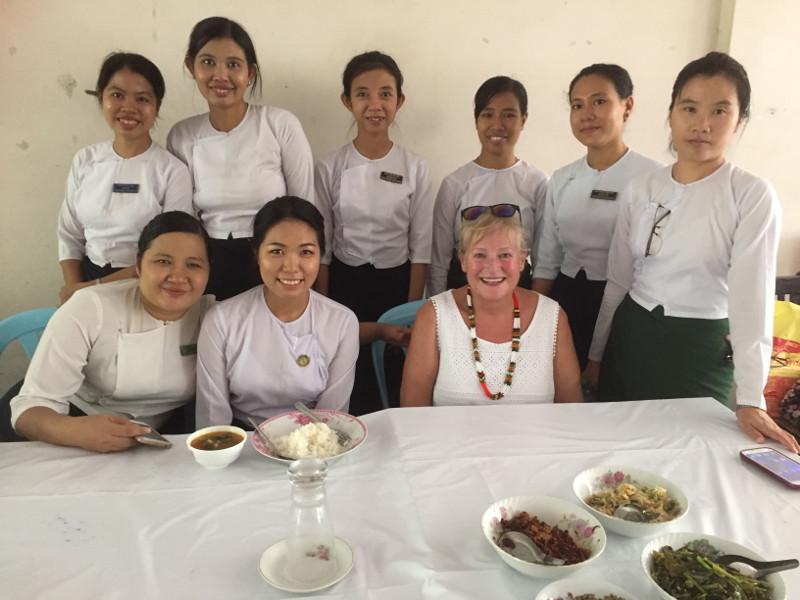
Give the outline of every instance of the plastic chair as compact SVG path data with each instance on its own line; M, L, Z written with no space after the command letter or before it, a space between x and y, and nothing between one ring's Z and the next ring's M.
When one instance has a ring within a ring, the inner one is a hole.
M378 319L378 323L382 323L410 327L414 323L417 312L426 300L417 300L400 305L392 308L383 313ZM382 404L384 408L389 408L389 400L385 373L384 356L386 343L381 340L374 340L371 345L371 349L374 369L377 381Z
M56 308L49 307L25 311L8 317L0 322L0 355L13 340L19 340L29 359L32 358L42 333L51 317L55 313Z

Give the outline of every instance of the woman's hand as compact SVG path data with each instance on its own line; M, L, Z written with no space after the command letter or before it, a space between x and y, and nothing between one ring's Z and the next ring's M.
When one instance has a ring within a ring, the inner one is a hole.
M737 419L739 426L747 435L758 443L764 443L766 437L778 442L794 453L800 453L800 446L795 438L790 434L778 426L772 418L763 410L757 407L751 406L738 406L736 410Z
M70 417L70 436L74 443L69 445L74 445L91 451L105 453L125 450L138 444L134 437L148 433L151 429L134 423L124 418L112 415L92 415L81 417Z
M583 372L583 376L588 384L591 390L597 390L599 386L599 375L601 362L589 360Z
M69 284L65 284L61 289L59 293L60 304L64 304L77 290L94 285L96 284L96 280L86 282L84 281Z
M408 346L411 335L411 328L394 325L382 324L378 324L380 328L380 336L382 340L388 344L399 346Z

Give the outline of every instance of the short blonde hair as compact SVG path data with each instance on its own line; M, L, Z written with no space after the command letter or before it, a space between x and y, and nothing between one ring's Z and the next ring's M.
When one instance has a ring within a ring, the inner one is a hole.
M511 217L497 217L488 210L473 221L462 221L459 238L459 252L463 254L489 233L498 229L506 231L511 242L516 245L521 252L525 253L529 252L525 231L517 214Z

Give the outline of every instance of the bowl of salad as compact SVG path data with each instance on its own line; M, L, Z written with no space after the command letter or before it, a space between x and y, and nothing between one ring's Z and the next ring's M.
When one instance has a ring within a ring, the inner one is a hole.
M747 567L737 568L741 565L722 566L714 560L725 554L734 554L760 561L766 560L763 556L744 546L716 536L694 533L673 533L660 536L652 540L644 547L641 557L642 567L661 598L665 600L693 600L697 598L740 598L744 600L786 600L785 584L778 573L757 579L747 572Z
M674 483L667 479L649 471L621 466L607 466L584 470L573 479L573 491L584 507L600 521L606 529L620 535L631 537L645 537L659 534L684 517L689 509L689 501L681 489ZM633 512L641 521L629 520L618 515L625 510L629 514Z

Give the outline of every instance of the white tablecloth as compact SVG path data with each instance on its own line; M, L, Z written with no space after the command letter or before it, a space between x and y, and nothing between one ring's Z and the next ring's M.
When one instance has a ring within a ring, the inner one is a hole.
M394 600L453 598L495 599L532 597L548 582L526 578L503 564L484 538L479 525L482 512L496 500L510 495L546 494L573 500L571 481L580 470L612 462L656 471L680 485L691 499L691 513L672 530L703 532L729 538L774 558L800 557L800 495L739 461L738 450L755 445L740 433L731 412L709 398L612 404L394 409L366 416L370 437L358 451L331 465L327 485L329 507L337 534L354 546L356 563L350 575L336 586L313 597ZM271 588L258 573L258 559L265 548L285 535L290 491L283 465L264 459L248 443L240 459L225 470L208 471L195 464L182 436L174 436L175 447L166 451L144 447L111 456L37 443L2 444L0 454L0 598L98 599L299 598ZM642 599L655 597L640 568L640 553L647 540L623 538L610 533L604 556L578 573L603 577ZM789 599L800 598L800 572L785 573Z

